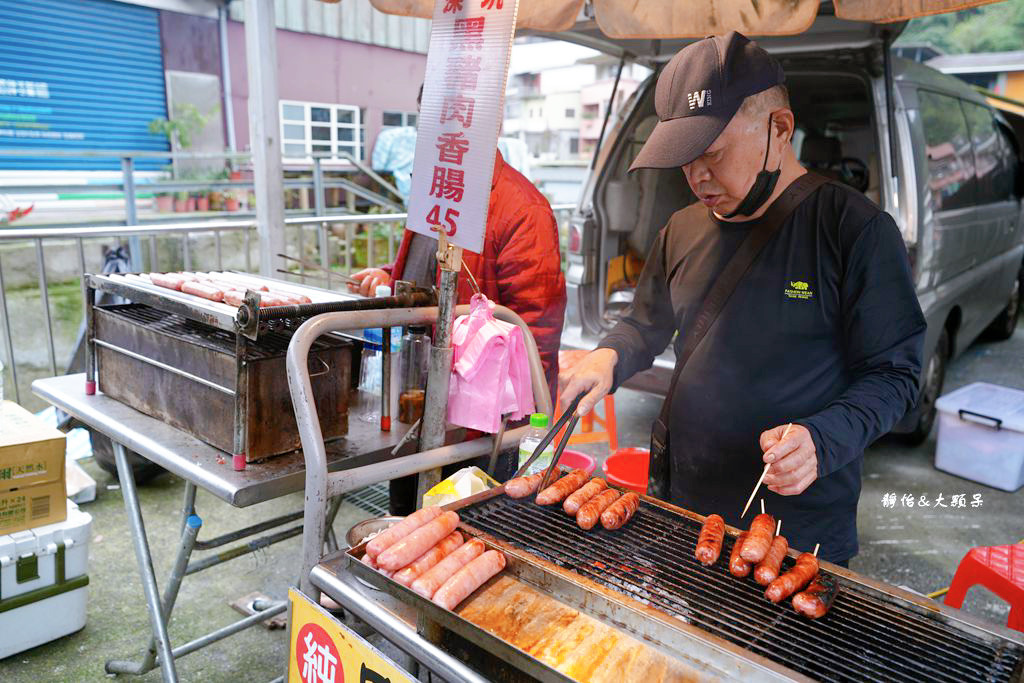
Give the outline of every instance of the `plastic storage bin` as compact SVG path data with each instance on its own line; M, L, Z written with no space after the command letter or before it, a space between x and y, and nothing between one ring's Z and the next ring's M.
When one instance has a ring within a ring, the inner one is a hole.
M0 659L4 658L79 630L84 627L86 620L87 569L88 551L92 518L67 499L67 519L61 522L0 536Z
M981 382L966 386L939 398L936 403L939 413L939 426L935 466L940 470L996 488L1012 492L1024 485L1024 391Z

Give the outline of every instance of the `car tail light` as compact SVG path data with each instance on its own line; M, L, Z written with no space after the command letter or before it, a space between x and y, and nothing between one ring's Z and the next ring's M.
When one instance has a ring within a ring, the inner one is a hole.
M568 240L568 249L570 253L580 253L582 246L582 231L580 226L574 222L571 222L569 227Z

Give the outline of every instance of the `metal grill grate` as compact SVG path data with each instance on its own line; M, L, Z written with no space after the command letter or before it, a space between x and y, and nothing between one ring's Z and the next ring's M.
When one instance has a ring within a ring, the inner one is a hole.
M352 491L342 495L343 500L375 516L387 515L389 511L389 490L387 481Z
M611 533L599 528L585 533L557 506L538 506L529 499L517 500L501 495L458 511L464 522L495 537L667 613L682 617L692 624L798 672L819 680L856 682L943 681L950 683L1010 681L1020 669L1024 651L1011 643L998 647L946 623L899 607L840 579L841 589L827 618L813 622L797 615L787 602L777 606L764 599L763 589L750 579L736 579L726 569L733 541L728 537L720 559L712 569L701 566L692 555L701 526L695 521L645 503L625 529Z

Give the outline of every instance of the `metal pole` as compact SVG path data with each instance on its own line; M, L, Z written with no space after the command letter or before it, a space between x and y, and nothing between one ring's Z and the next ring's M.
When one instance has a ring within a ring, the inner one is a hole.
M15 399L20 405L20 390L18 384L17 372L13 346L12 334L2 267L2 259L0 259L0 308L2 308L4 331L4 338L7 358L7 362L11 371L14 388Z
M150 236L149 241L149 253L150 261L149 268L151 272L159 272L158 257L157 244L155 236Z
M329 290L331 286L330 268L331 260L329 249L328 226L324 223L319 224L319 243L320 259L324 274L324 288Z
M214 231L215 237L217 268L219 270L223 270L222 245L221 232L218 230Z
M51 313L50 312L48 292L48 288L42 239L35 240L38 266L38 274L42 305L44 309L50 366L54 377L58 374L57 370Z
M125 506L129 519L134 547L149 613L150 624L157 642L156 645L161 664L162 676L165 683L174 683L178 680L162 607L158 593L150 551L135 487L134 477L131 467L128 463L124 446L113 440L113 448Z
M132 157L126 155L121 161L123 178L122 182L125 206L125 224L129 226L138 225L136 189L134 179L134 161ZM138 272L142 271L141 248L141 239L137 236L130 236L129 240L130 262L133 271Z
M181 528L180 533L184 534L190 516L195 515L195 503L197 488L193 482L186 480L185 485L184 497L182 513Z
M285 253L283 175L279 123L279 100L277 82L277 59L275 25L275 0L245 0L245 29L249 93L249 106L256 206L256 217L260 240L260 274L271 278L284 264L277 254Z
M247 228L244 232L244 243L245 257L246 271L251 273L253 269L251 259L251 229Z
M183 254L184 270L188 271L192 270L191 264L190 241L191 233L185 232L182 237L182 246Z
M233 104L232 81L230 68L229 49L227 35L227 25L228 11L227 2L218 10L219 30L219 37L221 57L221 67L223 87L223 102L227 136L228 151L236 152L236 138L233 114Z
M254 609L259 609L256 613L173 649L173 657L180 658L222 639L251 627L272 617L287 611L288 603L284 601L268 603L264 601L257 600L253 605Z
M420 432L419 451L425 451L444 445L447 420L447 408L453 351L451 341L457 294L458 271L461 267L461 248L448 250L444 232L438 232L441 236L438 252L438 261L441 266L438 321L436 327L435 339L431 345L423 420ZM441 468L437 468L419 473L415 506L419 507L425 493L441 481Z

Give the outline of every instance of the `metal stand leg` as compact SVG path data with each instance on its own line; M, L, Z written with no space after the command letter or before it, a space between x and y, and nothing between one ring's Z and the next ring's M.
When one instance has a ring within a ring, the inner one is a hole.
M191 481L186 480L185 484L184 499L182 512L181 527L180 533L184 535L186 530L186 526L190 516L195 515L195 503L197 488Z
M176 683L178 679L157 586L150 552L131 468L127 461L124 446L114 441L113 448L125 506L132 532L133 542L141 577L152 629L156 642L156 647L162 671L162 677L165 682Z

